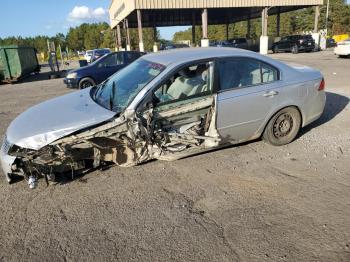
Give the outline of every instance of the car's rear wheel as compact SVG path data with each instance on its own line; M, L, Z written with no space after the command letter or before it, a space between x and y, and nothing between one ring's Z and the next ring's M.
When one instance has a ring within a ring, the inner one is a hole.
M299 50L297 45L295 45L291 48L291 52L294 54L298 54Z
M294 107L288 107L281 110L272 117L268 123L264 131L263 136L263 140L271 144L276 146L280 146L288 144L294 140L299 132L301 125L301 116L298 110Z
M94 86L96 85L94 80L92 78L86 77L87 78L83 78L79 83L79 89L83 89Z

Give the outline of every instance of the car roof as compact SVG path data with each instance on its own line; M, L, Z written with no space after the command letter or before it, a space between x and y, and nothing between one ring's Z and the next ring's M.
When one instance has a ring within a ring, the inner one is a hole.
M214 58L219 57L236 56L260 57L261 55L257 53L250 51L236 48L214 47L209 47L205 48L189 48L172 50L162 51L157 53L153 53L143 56L144 59L167 66L168 65L176 63L184 63L198 60Z
M97 49L92 50L94 51L110 51L110 49L106 48L99 48Z

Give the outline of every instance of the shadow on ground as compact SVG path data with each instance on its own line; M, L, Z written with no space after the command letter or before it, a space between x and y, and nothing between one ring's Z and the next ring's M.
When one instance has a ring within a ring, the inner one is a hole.
M305 134L314 128L318 127L332 120L333 119L340 113L344 110L349 103L350 99L348 97L338 94L330 92L326 92L326 96L327 98L325 107L324 111L322 115L319 119L302 129L299 137Z
M58 72L52 72L48 64L42 64L41 67L41 72L39 73L35 73L31 74L11 83L13 85L24 83L36 82L41 81L65 77L67 74L67 72L74 68L74 65L67 65ZM6 85L8 83L1 83L1 81L0 80L0 84Z
M65 69L64 71L56 72L42 72L37 74L31 75L23 79L16 83L25 83L42 81L47 80L58 78L62 78L66 76L67 72ZM15 82L14 84L16 84Z

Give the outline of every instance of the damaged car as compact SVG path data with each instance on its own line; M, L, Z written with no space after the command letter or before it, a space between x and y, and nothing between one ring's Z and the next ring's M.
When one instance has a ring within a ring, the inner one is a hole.
M46 101L29 109L17 117L8 128L1 149L0 157L2 168L9 183L16 176L24 176L31 188L36 187L40 177L47 181L54 180L62 174L76 174L114 165L129 167L154 159L167 160L174 160L222 147L260 138L273 145L280 146L292 142L296 137L300 129L319 118L323 112L326 98L324 89L325 85L322 74L318 71L304 66L290 66L265 56L245 50L230 48L191 48L150 54L142 57L115 74L98 86L88 88Z

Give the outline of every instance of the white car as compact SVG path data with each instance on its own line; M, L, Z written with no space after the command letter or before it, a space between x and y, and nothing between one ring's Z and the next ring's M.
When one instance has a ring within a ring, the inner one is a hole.
M334 50L334 53L340 57L349 56L350 54L350 38L347 39L338 43Z
M89 62L90 64L91 60L93 54L93 50L87 50L84 56L85 60L87 60L88 64Z

